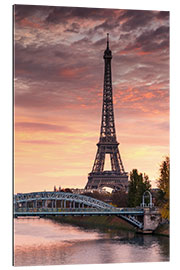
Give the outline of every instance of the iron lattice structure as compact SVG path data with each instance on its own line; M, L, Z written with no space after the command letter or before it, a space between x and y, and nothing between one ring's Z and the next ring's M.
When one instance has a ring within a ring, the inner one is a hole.
M118 147L119 143L117 141L116 136L114 116L113 103L112 79L111 72L111 65L112 53L109 47L109 34L107 34L107 47L105 51L103 57L105 62L104 83L103 97L102 116L99 143L98 141L97 148L98 146L97 152L92 170L88 177L88 181L85 188L88 189L93 189L100 188L104 186L113 188L114 189L122 189L127 190L128 184L128 175L124 168ZM110 154L111 171L104 171L104 169L106 154Z
M31 202L35 202L42 201L40 202L52 201L56 202L57 201L61 201L66 202L64 201L74 202L88 206L92 208L101 209L115 209L115 207L104 202L88 196L70 193L60 192L48 192L44 191L46 192L36 192L20 194L14 195L14 205L15 209L17 208L19 204Z

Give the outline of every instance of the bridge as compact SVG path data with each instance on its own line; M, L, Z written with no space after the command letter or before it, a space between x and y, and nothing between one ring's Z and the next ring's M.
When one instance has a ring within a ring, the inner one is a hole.
M152 232L158 225L160 216L157 210L150 207L145 207L145 204L141 207L135 208L121 208L115 207L109 204L104 202L88 196L70 193L62 192L34 192L30 193L21 193L14 195L14 218L22 217L39 216L37 217L60 216L116 216L125 220L131 224L139 230L143 232Z

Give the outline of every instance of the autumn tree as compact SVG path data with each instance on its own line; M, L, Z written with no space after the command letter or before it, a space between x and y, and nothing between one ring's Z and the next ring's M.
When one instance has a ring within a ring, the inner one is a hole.
M168 156L166 156L164 162L163 160L160 166L160 170L159 168L160 174L159 178L157 181L157 186L160 190L159 195L159 204L161 208L161 213L163 218L168 219L169 219L169 186L170 168L170 160Z
M149 178L146 174L138 173L138 171L137 169L133 169L131 173L130 171L130 179L128 195L128 206L130 207L134 207L139 206L142 201L142 197L144 192L147 190L149 190L151 186Z

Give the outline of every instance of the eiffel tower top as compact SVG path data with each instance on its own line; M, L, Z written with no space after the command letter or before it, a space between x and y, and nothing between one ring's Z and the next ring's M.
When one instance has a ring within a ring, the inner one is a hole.
M109 33L107 33L107 47L105 51L104 52L104 59L112 59L112 54L110 49L109 48Z
M112 54L110 49L109 48L109 34L107 34L107 47L105 51L104 52L105 68L104 73L104 81L103 100L102 117L99 143L102 144L114 144L118 145L119 144L116 139L115 125L114 120L113 99L112 87L111 64Z

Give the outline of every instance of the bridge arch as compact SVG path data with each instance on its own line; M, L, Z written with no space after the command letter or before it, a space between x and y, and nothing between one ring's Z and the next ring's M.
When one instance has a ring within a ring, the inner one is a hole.
M63 207L64 205L66 208L66 202L76 203L88 206L88 207L100 209L110 209L114 208L113 206L99 200L83 195L76 194L63 192L34 192L32 193L18 194L14 196L14 204L15 208L19 208L17 207L22 204L26 204L30 202L36 202L40 201L42 202L53 201L57 202L58 201L63 201L64 203Z

